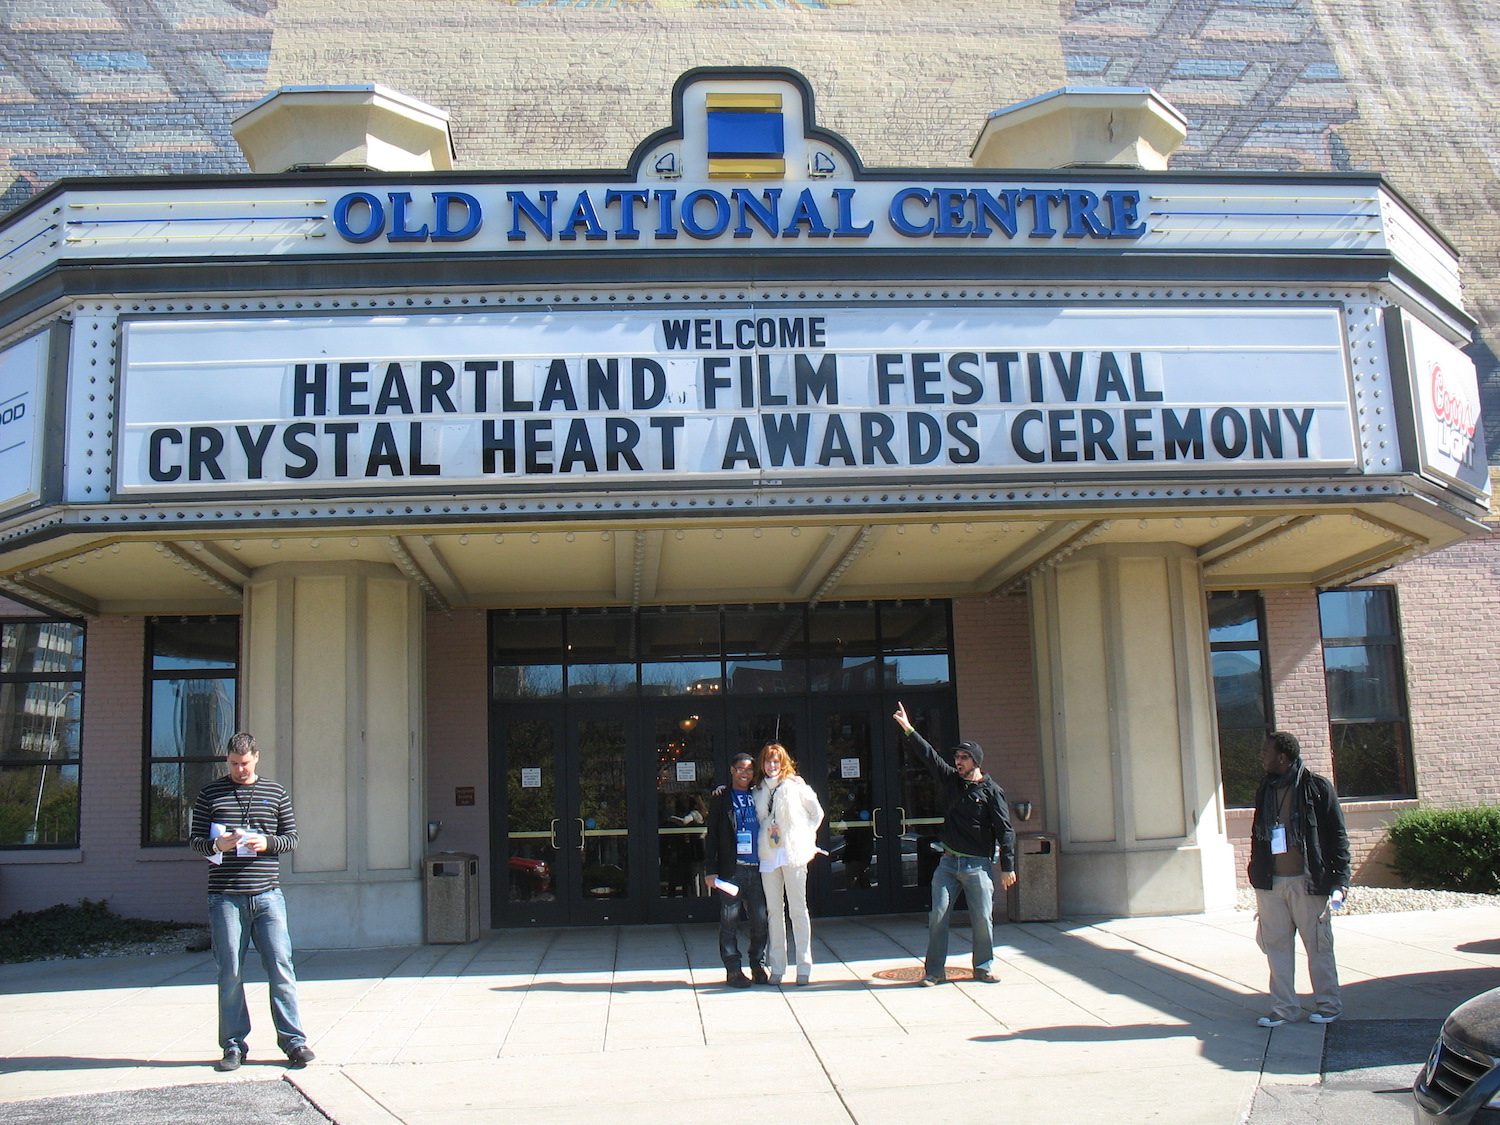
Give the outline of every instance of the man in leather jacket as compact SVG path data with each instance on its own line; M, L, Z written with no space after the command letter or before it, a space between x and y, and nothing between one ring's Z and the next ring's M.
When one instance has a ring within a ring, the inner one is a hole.
M1257 793L1248 876L1257 898L1257 939L1269 962L1272 1012L1256 1021L1263 1027L1275 1027L1303 1016L1295 988L1293 935L1300 935L1307 954L1314 997L1314 1011L1307 1017L1314 1023L1330 1023L1342 1013L1330 913L1341 908L1349 883L1350 851L1341 808L1333 784L1303 766L1298 739L1284 731L1268 734L1260 756L1265 774Z

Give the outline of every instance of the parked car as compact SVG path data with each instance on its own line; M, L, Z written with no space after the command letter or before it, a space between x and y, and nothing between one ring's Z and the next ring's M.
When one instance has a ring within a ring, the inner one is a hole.
M525 901L538 897L551 889L552 873L549 865L546 861L518 856L511 856L508 863L512 898L517 901Z
M1431 1054L1413 1085L1415 1125L1500 1125L1500 987L1476 996L1455 1008L1445 1021Z

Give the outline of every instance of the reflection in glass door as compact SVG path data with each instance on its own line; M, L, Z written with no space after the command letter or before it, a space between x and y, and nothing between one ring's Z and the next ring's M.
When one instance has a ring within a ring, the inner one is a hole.
M943 815L937 781L915 757L906 753L897 730L876 698L863 697L841 701L826 701L814 708L814 732L826 738L827 803L829 824L828 906L833 914L926 909L931 877L939 855L934 849ZM938 699L925 700L915 694L906 706L919 730L941 747L944 743L946 703Z
M876 767L872 737L872 716L868 707L831 709L815 718L815 728L825 733L827 741L827 824L829 835L829 893L838 901L836 912L859 909L856 899L871 900L887 880L876 852L882 837L878 820L885 812L876 791Z
M648 921L707 920L710 895L703 881L708 806L716 781L717 707L713 700L650 704L647 723L653 742L656 841L654 858L657 875L655 901L648 910Z
M566 718L561 708L538 708L539 713L518 715L498 724L497 751L504 766L504 874L492 884L498 914L506 924L582 924L630 921L634 870L630 845L630 801L635 789L628 770L629 716L616 709L589 708Z
M562 814L558 781L556 723L552 718L514 718L499 729L499 749L505 763L505 876L494 884L495 898L506 902L505 919L512 924L523 922L562 924L568 921L559 896Z
M902 910L926 909L930 904L930 882L940 856L937 846L943 815L943 805L940 785L917 757L899 746L903 740L892 723L890 727L893 748L894 768L890 776L895 798L895 827L899 843L899 858L893 865L894 882L891 908ZM942 753L954 740L951 704L945 697L927 698L908 692L904 700L908 715L916 730Z
M621 713L574 718L568 766L570 788L576 787L574 850L581 907L578 919L594 922L626 922L632 882L629 840L630 835L628 750L627 721Z

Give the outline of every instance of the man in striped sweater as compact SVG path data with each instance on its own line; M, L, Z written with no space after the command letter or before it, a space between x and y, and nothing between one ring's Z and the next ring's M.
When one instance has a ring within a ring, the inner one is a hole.
M246 1057L251 1022L243 984L243 966L252 937L269 982L271 1011L278 1044L294 1068L304 1066L315 1057L302 1030L285 905L279 882L279 856L297 848L297 831L290 797L284 786L256 774L260 756L254 737L241 731L230 739L227 752L228 775L206 785L196 798L188 844L209 860L208 907L214 954L218 970L220 1060L215 1064L219 1071L235 1071Z

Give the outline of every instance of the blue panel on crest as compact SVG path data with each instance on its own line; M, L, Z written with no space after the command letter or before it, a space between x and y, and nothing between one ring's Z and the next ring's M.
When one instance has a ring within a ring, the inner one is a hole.
M708 156L781 156L784 152L783 114L779 113L751 112L740 110L711 111L707 112Z

